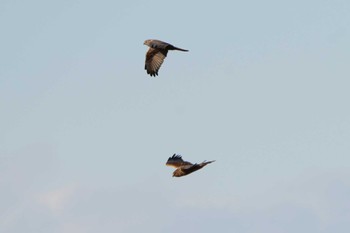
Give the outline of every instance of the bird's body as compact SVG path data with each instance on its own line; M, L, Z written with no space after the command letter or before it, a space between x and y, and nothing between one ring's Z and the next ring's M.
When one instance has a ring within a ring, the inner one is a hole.
M149 39L144 42L144 44L150 47L146 54L145 67L145 69L150 76L157 76L160 68L169 50L177 50L186 52L189 50L182 49L174 46L168 43L158 40Z
M193 164L189 162L182 160L182 157L179 155L174 154L171 158L170 156L166 164L168 166L170 166L176 168L176 169L173 173L173 177L179 177L187 175L202 168L208 164L209 164L215 161L216 160L210 161L203 161L202 163L196 164L198 163Z

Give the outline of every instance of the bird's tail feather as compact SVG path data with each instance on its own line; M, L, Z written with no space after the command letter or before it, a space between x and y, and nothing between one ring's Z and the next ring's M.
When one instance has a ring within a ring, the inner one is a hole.
M189 50L182 49L174 46L174 50L185 51L183 52L188 52Z
M215 160L209 161L205 161L207 160L204 161L201 163L203 167L204 166L213 162L215 162Z

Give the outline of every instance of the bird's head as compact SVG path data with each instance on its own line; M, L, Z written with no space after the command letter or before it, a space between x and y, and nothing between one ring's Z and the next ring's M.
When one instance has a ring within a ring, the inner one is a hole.
M180 177L184 175L182 172L177 169L173 172L173 177Z
M153 40L149 39L144 41L144 45L150 46L152 41Z

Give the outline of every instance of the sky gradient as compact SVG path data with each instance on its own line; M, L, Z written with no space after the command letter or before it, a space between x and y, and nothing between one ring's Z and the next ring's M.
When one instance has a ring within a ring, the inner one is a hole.
M0 216L0 233L49 233L136 232L171 233L184 229L188 232L292 233L329 232L346 233L350 231L350 110L349 106L350 16L350 2L345 0L275 1L219 1L198 3L180 0L176 2L87 0L63 1L19 1L1 0L0 5ZM188 53L170 51L156 78L149 77L143 67L147 47L142 44L145 39L159 39L188 50ZM164 165L172 153L180 153L188 162L217 161L186 177L172 178L173 169Z

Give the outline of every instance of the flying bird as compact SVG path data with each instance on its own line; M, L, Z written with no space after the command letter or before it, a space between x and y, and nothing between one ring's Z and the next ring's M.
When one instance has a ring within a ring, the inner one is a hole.
M183 160L181 156L179 155L174 154L171 158L170 156L166 163L167 166L175 167L176 169L173 173L173 177L179 177L187 175L202 168L208 164L209 164L216 161L215 160L211 161L203 161L202 163L198 164L197 163L193 164L189 162Z
M146 45L150 47L146 54L145 67L145 69L150 76L157 76L160 68L169 50L177 50L181 51L188 52L188 50L178 48L168 43L159 40L149 39L144 42L144 45Z

